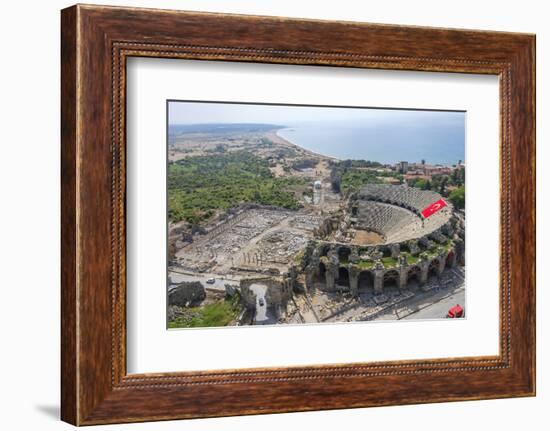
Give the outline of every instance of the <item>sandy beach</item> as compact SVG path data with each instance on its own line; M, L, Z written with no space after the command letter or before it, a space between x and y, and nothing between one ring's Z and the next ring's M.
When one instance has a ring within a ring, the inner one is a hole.
M330 160L339 161L339 159L312 151L293 143L278 135L278 131L284 129L279 129L276 131L271 131L266 133L266 137L271 140L275 143L281 145L291 147L305 154L323 159L327 161Z

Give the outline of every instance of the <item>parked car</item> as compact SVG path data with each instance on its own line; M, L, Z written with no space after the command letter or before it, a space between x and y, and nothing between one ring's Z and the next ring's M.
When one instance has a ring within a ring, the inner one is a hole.
M215 278L210 278L206 280L206 283L209 284L214 284L215 282Z
M446 317L449 318L460 318L464 317L464 310L458 303L456 306L452 307L449 309Z

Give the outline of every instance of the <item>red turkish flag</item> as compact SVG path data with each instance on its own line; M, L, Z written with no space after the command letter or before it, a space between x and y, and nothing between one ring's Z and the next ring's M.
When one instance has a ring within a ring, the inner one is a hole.
M424 218L427 218L440 210L446 206L447 206L446 202L442 199L439 200L431 204L427 207L422 210L421 213Z

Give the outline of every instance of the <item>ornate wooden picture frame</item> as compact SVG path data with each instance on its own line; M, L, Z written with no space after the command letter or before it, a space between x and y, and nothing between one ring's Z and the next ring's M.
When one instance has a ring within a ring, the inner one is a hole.
M61 43L62 197L62 349L61 419L79 425L376 406L526 396L535 395L535 35L339 22L77 5L62 11ZM500 84L501 219L500 228L500 354L494 356L274 368L144 374L126 373L126 234L125 230L126 154L126 59L140 57L337 66L358 68L469 73L498 75Z

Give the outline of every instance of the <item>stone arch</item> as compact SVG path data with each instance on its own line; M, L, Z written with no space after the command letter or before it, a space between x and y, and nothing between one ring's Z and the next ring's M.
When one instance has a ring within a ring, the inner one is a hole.
M349 257L351 254L351 248L346 246L342 246L338 248L337 252L339 260L339 261L343 262L347 262L349 261Z
M429 265L428 272L428 278L434 276L438 277L439 275L438 267L439 267L440 262L438 258L433 258Z
M349 287L350 286L349 279L349 272L347 268L342 266L341 265L338 269L338 276L336 280L337 285Z
M398 287L399 285L399 273L396 269L392 269L385 272L383 278L383 283L384 287Z
M320 256L327 256L328 253L330 249L330 244L324 244L320 246Z
M361 288L366 289L373 289L374 287L374 276L372 272L367 270L363 271L361 271L358 278L358 288L361 289Z
M415 265L414 265L409 268L407 275L407 280L408 282L414 280L415 280L420 283L421 277L421 270L419 266Z
M324 263L325 262L320 261L319 264L317 279L316 281L318 281L324 283L325 281L326 271L326 267Z

